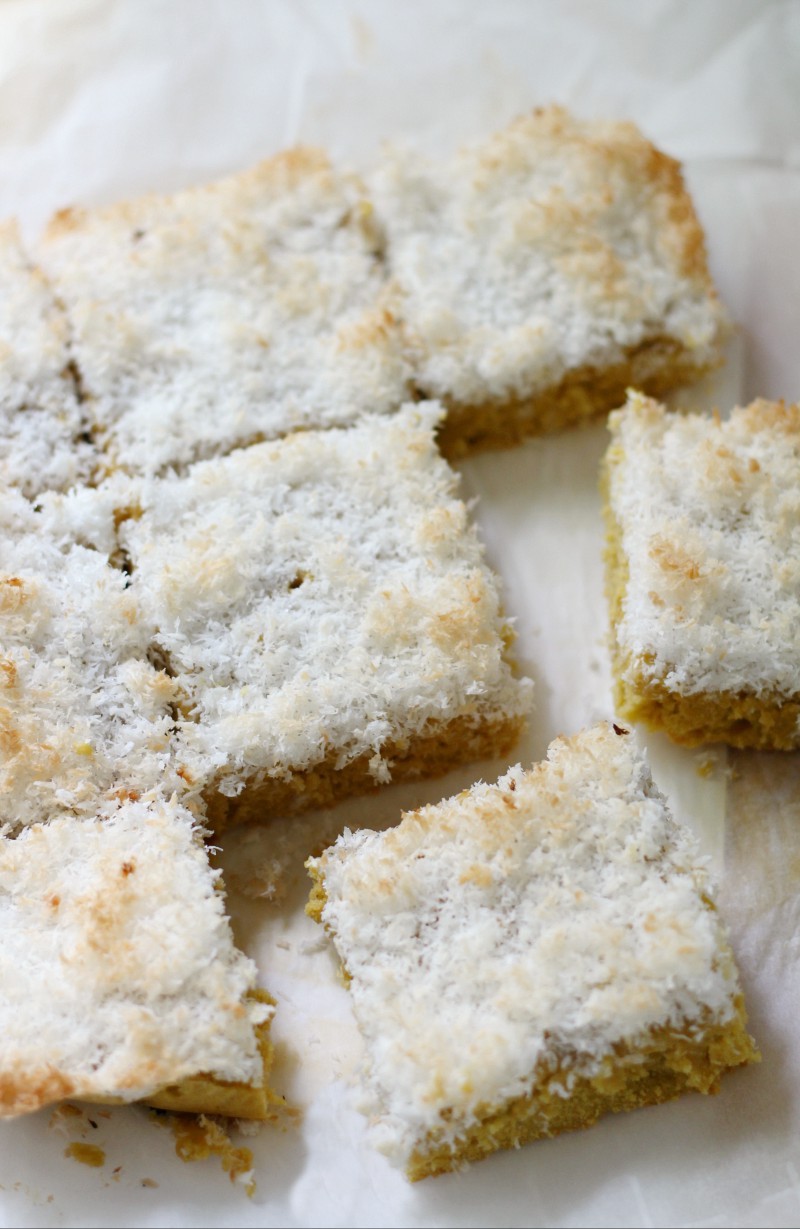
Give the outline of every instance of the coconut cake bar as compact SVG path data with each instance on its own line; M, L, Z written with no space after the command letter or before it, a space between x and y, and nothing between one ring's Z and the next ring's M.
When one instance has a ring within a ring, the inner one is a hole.
M348 423L364 412L391 412L405 399L408 373L397 328L385 302L385 280L363 187L355 176L336 171L322 151L294 148L230 178L170 195L154 195L102 209L67 209L54 217L37 252L68 315L71 343L106 472L158 473L299 429Z
M676 741L690 745L718 740L740 747L791 749L800 746L800 509L800 406L761 400L733 410L729 418L671 412L652 400L632 393L626 406L610 418L612 440L605 463L608 537L607 582L611 611L616 706L624 718L664 730Z
M131 572L131 589L180 692L180 736L190 774L205 781L209 820L217 830L229 822L322 805L392 780L443 773L462 761L505 754L516 740L530 706L530 682L515 678L509 661L510 625L501 612L497 582L483 560L483 549L456 493L457 477L439 454L434 440L441 407L420 402L388 418L372 416L349 428L304 432L194 465L187 474L140 483L138 508L119 528Z
M190 811L155 790L135 798L106 803L91 820L64 815L25 828L15 839L0 837L0 985L0 1118L29 1112L66 1097L95 1101L145 1101L164 1108L267 1118L275 1098L265 1085L270 1059L268 1028L273 1010L269 999L255 991L256 966L235 948L219 885Z
M604 724L552 744L546 760L525 773L518 765L491 786L480 783L454 798L405 815L398 827L384 832L347 832L308 868L316 882L308 911L328 929L343 965L365 1049L362 1108L370 1117L372 1141L414 1180L457 1168L490 1152L591 1124L602 1114L665 1101L691 1089L713 1093L724 1071L759 1057L749 1037L733 957L720 919L710 899L706 870L690 833L674 823L631 736L623 728Z
M551 107L523 116L495 135L434 164L415 151L396 149L387 153L368 181L385 235L386 257L413 363L415 383L424 396L442 399L449 411L440 436L445 453L456 456L481 447L510 445L526 436L559 429L594 417L622 404L628 385L656 394L691 381L719 363L726 321L709 276L703 234L678 164L654 148L631 123L579 121L560 108Z

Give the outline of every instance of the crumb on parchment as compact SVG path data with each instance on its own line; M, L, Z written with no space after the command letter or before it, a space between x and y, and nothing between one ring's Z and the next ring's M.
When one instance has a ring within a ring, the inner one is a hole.
M256 1191L256 1183L253 1171L253 1156L250 1148L234 1146L227 1129L230 1124L225 1120L204 1115L165 1114L155 1111L152 1116L161 1125L167 1126L173 1131L176 1155L185 1162L204 1160L213 1155L219 1157L223 1169L229 1176L231 1181L242 1184L247 1195L252 1198Z
M103 1149L95 1145L86 1144L79 1141L73 1141L64 1150L64 1156L73 1159L82 1164L99 1169L105 1164L106 1156Z

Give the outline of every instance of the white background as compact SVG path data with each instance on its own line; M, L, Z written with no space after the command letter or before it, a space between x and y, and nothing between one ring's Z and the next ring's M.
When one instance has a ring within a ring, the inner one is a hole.
M159 0L6 0L0 7L0 215L17 214L31 238L57 206L108 202L147 190L169 190L239 169L296 141L324 144L335 156L365 167L382 139L402 137L435 154L486 134L533 105L559 100L583 116L632 117L657 144L683 161L708 237L713 273L738 327L724 373L682 398L690 406L728 405L758 395L798 399L800 385L800 3L733 0L592 0L365 0L361 1ZM279 999L277 1083L303 1112L298 1124L283 1131L268 1127L253 1141L259 1192L251 1202L212 1162L185 1167L172 1155L171 1136L136 1109L80 1120L67 1137L51 1125L49 1112L0 1126L0 1225L800 1225L800 773L795 756L713 756L711 775L701 777L702 757L647 738L656 772L681 817L694 825L722 883L722 906L732 930L763 1065L728 1077L718 1098L697 1097L605 1121L593 1130L494 1157L464 1173L411 1186L363 1143L364 1121L348 1105L359 1045L330 954L302 912L303 886L297 874L280 905L230 895L238 939L260 962L265 983ZM518 758L540 757L550 739L610 713L596 472L606 433L598 428L467 461L460 468L519 632L519 659L537 683L536 710ZM321 824L396 822L401 807L438 798L505 764L474 765L434 784L393 789L324 817ZM287 841L273 832L232 839L226 858L231 884ZM106 1149L105 1167L93 1171L62 1157L67 1139L83 1138ZM298 824L296 862L314 823Z

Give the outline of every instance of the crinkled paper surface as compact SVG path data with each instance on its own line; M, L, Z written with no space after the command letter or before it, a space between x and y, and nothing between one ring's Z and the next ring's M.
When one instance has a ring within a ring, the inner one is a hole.
M756 396L800 398L800 351L797 340L800 228L800 4L775 0L639 1L395 0L171 0L7 0L0 8L0 215L17 214L32 237L55 207L113 201L146 190L168 190L237 170L295 141L325 144L335 156L365 166L382 139L402 137L435 154L489 132L532 105L560 100L582 115L632 117L658 145L683 160L709 240L713 273L738 327L724 371L684 399L694 406L727 405ZM800 757L683 753L649 737L655 772L680 816L695 826L718 874L763 1064L728 1078L718 1098L695 1098L605 1121L591 1131L497 1156L467 1171L412 1187L364 1144L364 1123L350 1103L359 1050L346 995L318 929L302 916L303 885L298 875L277 904L231 895L238 940L259 960L265 983L277 997L278 1084L302 1111L300 1124L252 1138L258 1189L252 1202L210 1162L188 1168L172 1155L171 1138L140 1111L112 1111L53 1127L50 1112L0 1126L0 1225L124 1225L403 1226L798 1225L800 1211ZM599 428L467 461L461 467L492 561L504 578L507 608L517 619L520 662L537 683L536 710L519 758L538 759L550 739L610 713L596 469L606 434ZM340 823L395 823L401 808L436 800L482 775L493 780L505 764L473 766L432 784L394 789L297 828L298 838L327 839ZM228 880L246 884L270 858L291 869L291 849L270 831L231 840ZM102 1146L105 1165L89 1169L62 1155L69 1139Z

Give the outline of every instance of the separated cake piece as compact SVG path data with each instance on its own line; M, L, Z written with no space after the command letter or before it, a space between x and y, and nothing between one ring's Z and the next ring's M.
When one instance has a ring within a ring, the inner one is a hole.
M458 479L436 450L434 434L439 408L420 404L387 419L373 417L350 429L306 432L194 466L186 476L142 483L140 511L120 527L132 568L131 594L138 600L183 695L183 745L196 757L194 775L213 781L205 793L214 826L281 810L318 805L406 776L439 774L466 760L508 753L530 706L530 683L514 679L508 659L509 626L501 613L496 580L483 562L483 549L454 490Z
M308 911L329 929L349 980L356 1017L365 1042L364 1101L375 1143L414 1180L446 1171L496 1150L594 1123L600 1114L666 1101L690 1089L713 1092L723 1071L759 1057L748 1035L734 963L693 837L674 823L631 737L618 727L602 725L551 745L547 760L527 772L513 767L494 787L481 784L454 798L407 815L393 831L347 833L308 868L317 882Z
M0 985L0 1117L21 1114L66 1097L94 1100L147 1100L162 1107L266 1118L275 1098L264 1085L270 1058L268 1024L273 1011L268 999L255 993L255 966L235 949L216 872L212 871L190 813L155 790L137 800L106 804L92 820L65 816L26 828L16 839L0 837Z
M727 421L701 415L678 415L637 394L631 394L626 408L611 417L613 439L606 460L608 542L607 559L617 709L625 718L666 730L675 740L689 745L719 740L741 747L792 749L800 745L800 407L762 401L734 410Z
M297 148L229 179L169 196L153 196L99 210L68 210L56 216L41 247L41 257L67 310L75 355L107 470L121 467L131 473L157 473L255 441L277 437L299 428L348 423L365 411L393 411L404 398L407 373L396 328L384 300L384 276L362 187L356 178L335 172L322 152Z
M0 488L15 487L31 498L48 489L62 490L90 478L93 464L93 449L83 436L84 429L74 381L69 369L65 321L42 274L27 260L15 224L0 222Z
M449 408L440 443L453 456L480 447L509 445L525 436L563 428L619 406L629 384L656 393L694 379L720 362L724 317L709 277L702 232L676 162L657 151L630 123L580 122L556 106L524 116L490 139L434 166L413 152L389 153L372 180L377 213L385 229L389 270L399 286L399 309L414 357L416 383L424 395L443 399Z

